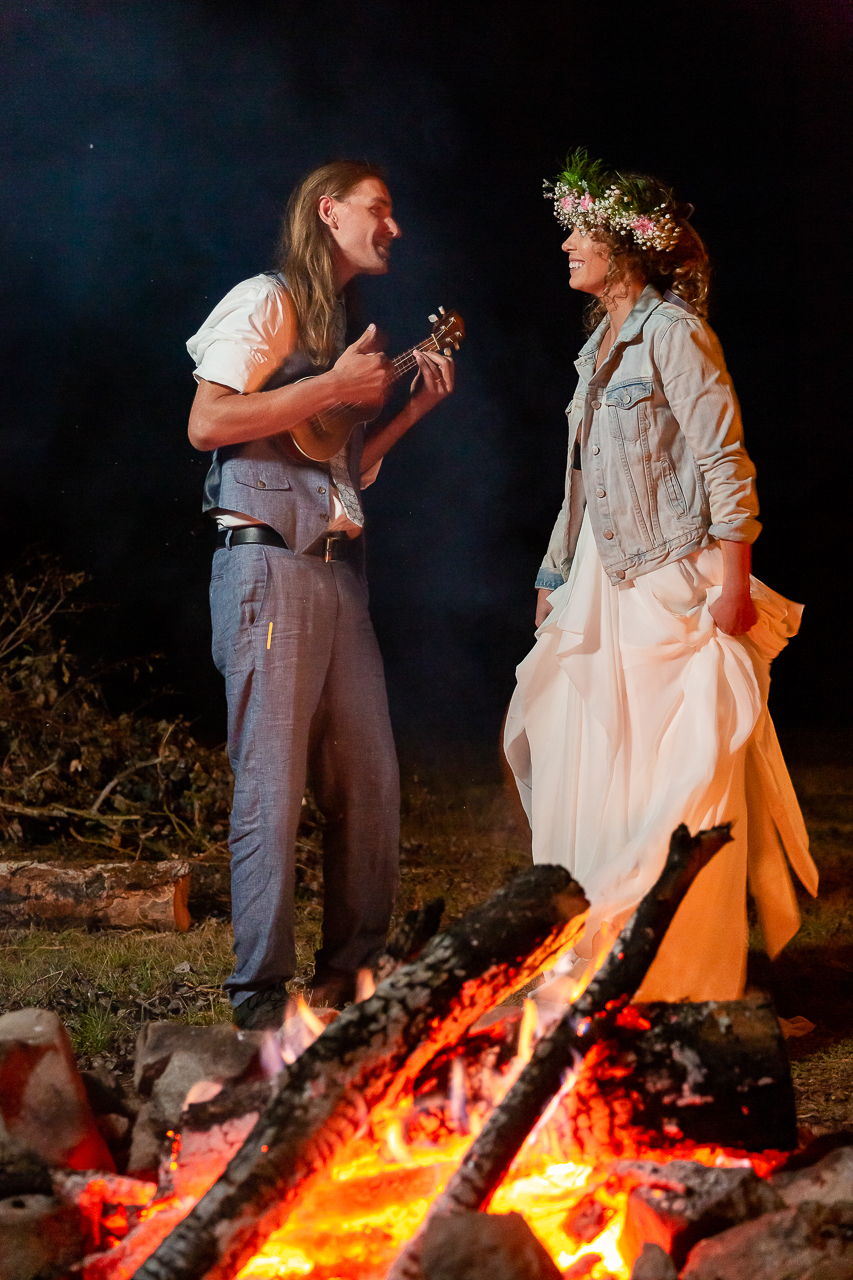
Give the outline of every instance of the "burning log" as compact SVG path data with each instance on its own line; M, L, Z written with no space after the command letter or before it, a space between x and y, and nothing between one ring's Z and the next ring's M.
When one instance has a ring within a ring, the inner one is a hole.
M691 837L683 823L673 832L666 864L654 888L646 895L623 930L607 958L581 996L566 1011L554 1029L537 1044L530 1061L502 1103L496 1108L441 1196L433 1203L427 1223L437 1215L485 1208L535 1123L561 1088L565 1074L613 1024L616 1017L642 983L680 903L699 872L722 846L731 840L729 823ZM420 1280L423 1228L396 1260L388 1280Z
M596 1164L603 1156L624 1157L685 1142L751 1151L792 1150L797 1142L795 1098L783 1035L771 1000L757 993L739 1001L629 1005L587 1055L557 1123L567 1122L559 1143L569 1159Z
M380 984L372 997L345 1010L280 1077L280 1087L244 1145L217 1182L136 1273L136 1280L200 1280L201 1276L231 1278L284 1222L317 1176L360 1129L378 1104L391 1106L411 1085L426 1063L445 1045L454 1041L485 1012L550 964L578 935L587 903L579 887L562 867L541 866L530 869L428 944L416 962L402 967Z

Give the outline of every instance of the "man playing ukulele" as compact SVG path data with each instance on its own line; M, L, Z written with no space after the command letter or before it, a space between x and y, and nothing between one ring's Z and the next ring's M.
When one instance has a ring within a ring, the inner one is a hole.
M388 362L374 350L374 326L344 350L346 288L357 275L386 273L391 245L400 234L381 172L368 164L339 161L314 170L293 191L283 223L278 272L255 276L230 291L187 345L196 365L197 390L188 425L193 447L215 453L205 484L204 506L219 526L210 587L214 659L226 682L229 756L235 779L230 835L235 966L225 984L239 1028L280 1026L296 961L293 928L296 834L309 770L324 823L324 938L315 958L313 1003L340 1006L354 995L356 971L373 960L384 944L398 879L399 785L381 658L368 614L359 492L374 480L387 449L453 389L453 362L437 352L413 351L417 372L412 395L400 413L366 439L360 425L327 464L311 460L294 441L305 440L306 422L346 404L362 406L367 420L383 406L388 380Z

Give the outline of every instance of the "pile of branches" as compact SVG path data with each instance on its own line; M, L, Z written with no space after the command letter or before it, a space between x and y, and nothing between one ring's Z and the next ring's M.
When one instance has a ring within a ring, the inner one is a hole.
M0 835L8 855L52 848L54 856L130 857L156 861L181 855L224 855L233 780L224 747L205 747L195 740L186 721L110 711L103 684L117 669L84 662L68 648L74 617L90 607L80 599L85 574L67 571L48 557L31 557L21 574L5 574L0 605ZM319 873L317 842L310 834L321 818L307 805L302 858L312 864L302 869L310 881ZM154 692L150 684L153 659L123 663L140 688L141 699Z

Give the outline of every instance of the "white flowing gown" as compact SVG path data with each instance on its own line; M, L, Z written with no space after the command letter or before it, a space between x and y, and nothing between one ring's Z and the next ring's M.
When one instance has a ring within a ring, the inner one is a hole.
M537 633L536 645L517 669L518 682L507 717L504 747L532 828L534 862L563 864L582 886L592 906L585 934L557 971L587 978L662 869L672 831L683 821L692 832L731 820L734 838L698 876L674 920L637 998L645 1000L735 999L743 993L747 947L746 887L748 877L769 954L776 955L799 927L800 918L786 858L812 895L818 885L804 824L767 707L770 662L799 628L801 609L753 578L751 595L760 617L746 637L730 637L717 628L708 608L720 594L724 574L719 543L614 588L603 571L588 519L585 515L569 579L551 594L552 612Z

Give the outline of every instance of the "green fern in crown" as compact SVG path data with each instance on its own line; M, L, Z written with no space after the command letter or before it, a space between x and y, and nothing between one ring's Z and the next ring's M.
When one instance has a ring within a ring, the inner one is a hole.
M578 148L568 156L563 171L553 179L544 181L545 198L554 200L556 218L567 231L575 226L582 235L588 235L598 226L617 233L631 236L639 246L665 250L672 248L681 235L673 193L666 188L664 202L659 201L660 192L653 190L643 177L628 177L605 167L603 163L590 157L585 148Z

